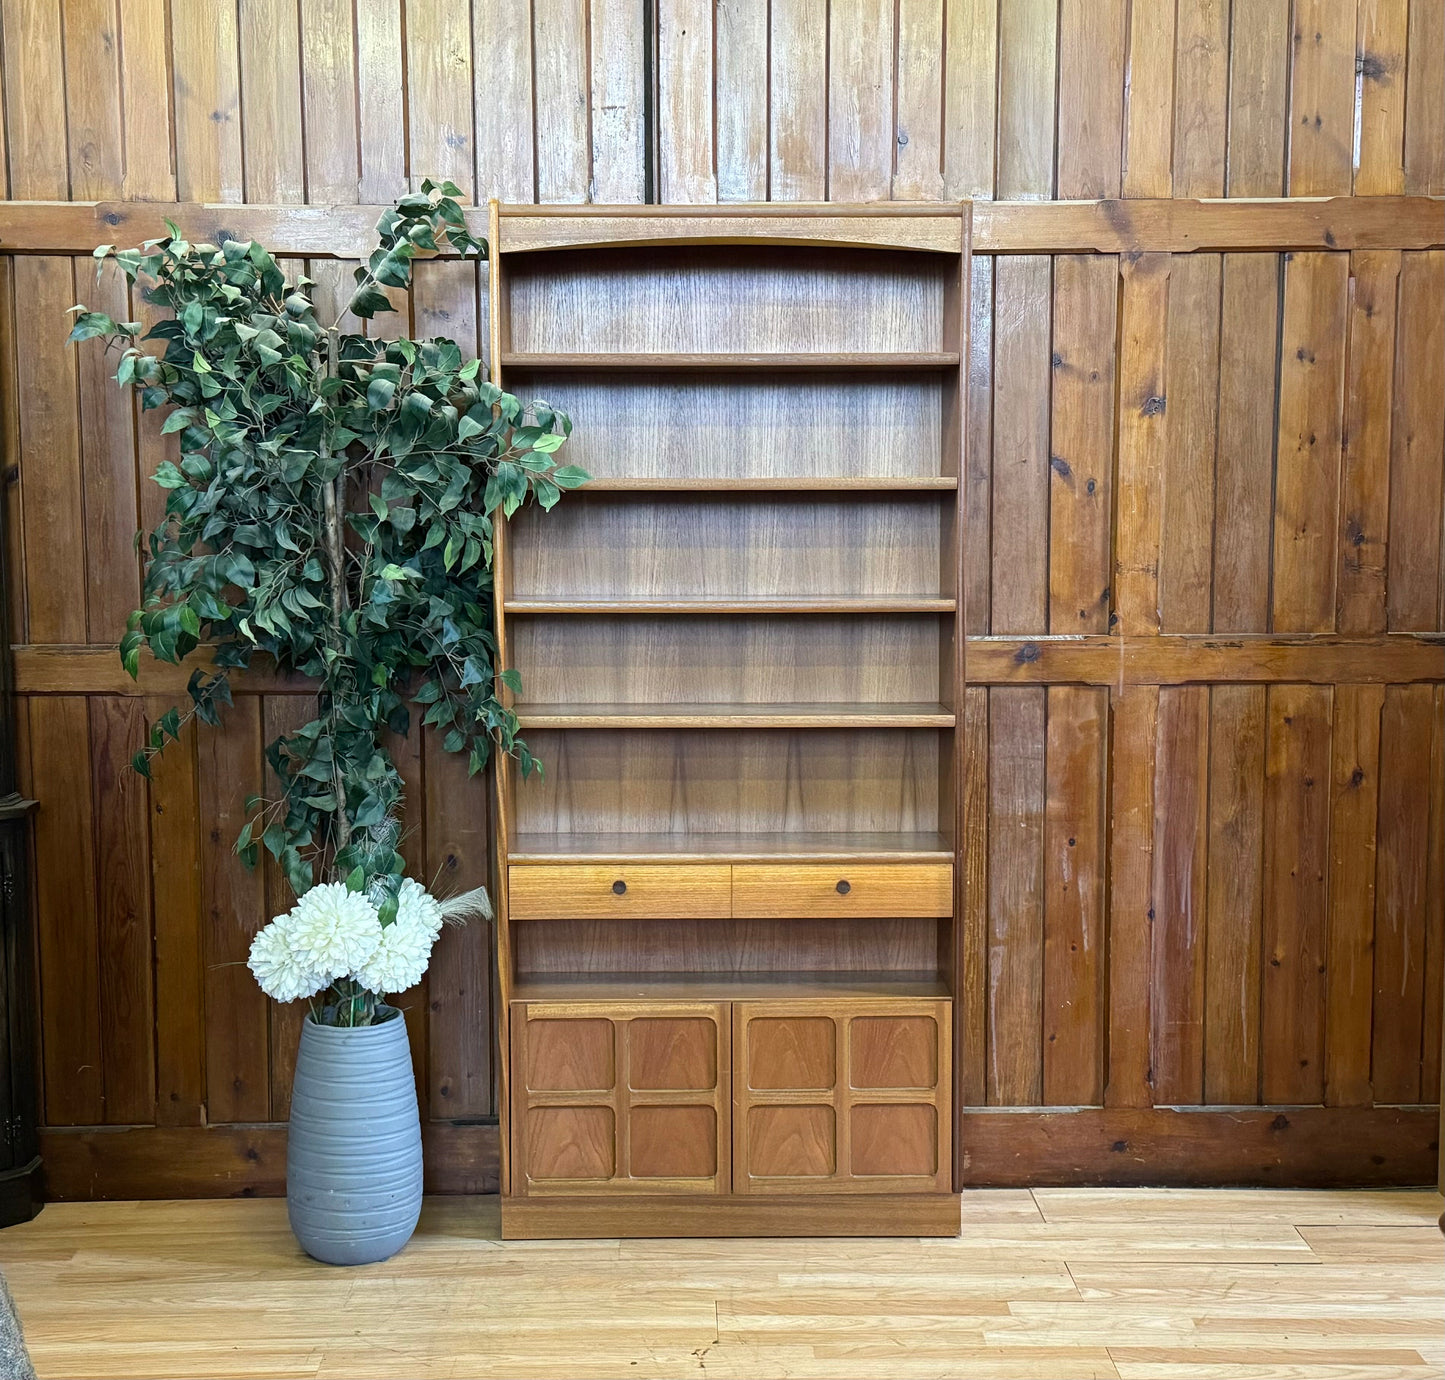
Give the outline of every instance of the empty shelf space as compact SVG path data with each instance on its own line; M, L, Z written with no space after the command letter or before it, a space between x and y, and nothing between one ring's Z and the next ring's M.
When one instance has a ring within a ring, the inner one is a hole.
M959 487L956 476L824 476L695 477L677 476L635 477L593 477L585 486L586 492L627 493L671 493L704 494L834 492L838 493L953 492Z
M504 600L504 612L519 614L589 614L593 613L684 614L779 614L924 613L945 614L955 612L954 599L925 595L861 595L815 596L743 596L619 598L596 599L549 597L523 597Z
M613 833L560 833L524 832L513 836L507 857L511 863L525 863L735 862L951 862L955 855L945 836L935 831L887 832Z
M939 370L958 367L961 358L957 351L922 351L910 352L610 353L535 353L503 352L502 359L503 370L551 370L614 371L657 370L727 371L888 370Z
M511 992L512 999L525 1001L740 1000L754 999L789 1000L812 998L849 999L948 998L951 993L935 972L862 971L858 972L620 973L599 977L594 974L520 974Z
M522 728L850 728L952 728L955 724L955 713L938 703L647 704L600 703L592 704L517 704L514 709Z

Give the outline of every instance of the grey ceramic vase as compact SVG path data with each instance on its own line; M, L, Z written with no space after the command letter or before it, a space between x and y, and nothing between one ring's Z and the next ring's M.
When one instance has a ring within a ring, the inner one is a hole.
M403 1015L400 1011L376 1025L348 1028L319 1025L307 1018L303 1023L291 1101L287 1161L288 1215L295 1236L308 1255L328 1264L355 1265L385 1261L410 1239L419 1218L423 1183L420 1123L412 1063Z

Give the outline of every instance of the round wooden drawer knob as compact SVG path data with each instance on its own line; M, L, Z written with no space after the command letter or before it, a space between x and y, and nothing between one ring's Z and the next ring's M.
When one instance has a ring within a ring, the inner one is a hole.
M613 893L619 896L624 895L628 889L625 880L617 879L612 885L612 889Z
M836 890L839 895L847 895L851 890L851 885L846 879L844 880L839 880L836 885Z

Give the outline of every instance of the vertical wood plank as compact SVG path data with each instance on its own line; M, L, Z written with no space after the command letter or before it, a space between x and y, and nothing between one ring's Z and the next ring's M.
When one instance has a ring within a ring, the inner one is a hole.
M10 194L13 198L66 200L71 194L69 190L61 10L58 0L4 0L0 13L6 40L4 47L5 132L9 158Z
M260 696L239 696L218 730L213 728L198 738L202 856L202 938L205 969L205 1007L206 1111L208 1123L264 1121L270 1115L268 1001L245 965L252 938L266 919L262 872L247 870L235 852L235 839L247 816L242 807L247 796L262 793L262 732Z
M1110 775L1109 889L1108 986L1108 1070L1104 1096L1105 1106L1144 1107L1153 1103L1153 1075L1151 1065L1151 932L1153 921L1153 878L1155 765L1159 708L1159 687L1142 686L1111 694L1112 729Z
M1412 0L1409 21L1404 163L1406 193L1418 195L1445 195L1445 7L1434 0Z
M398 847L405 860L406 874L426 885L429 877L427 870L425 796L421 725L414 717L409 736L387 735L386 744L401 776L403 785L402 813L403 829ZM392 995L390 1002L405 1013L418 1092L420 1114L423 1120L429 1119L429 1021L430 1007L428 977L424 974L420 982L406 992Z
M969 356L967 375L966 439L964 460L965 510L963 625L967 635L985 635L990 626L993 417L993 389L994 257L978 255L971 260Z
M779 201L823 201L826 197L827 135L827 49L828 35L827 0L771 0L769 90L770 132L770 198Z
M1210 751L1208 686L1167 686L1159 691L1153 839L1153 922L1151 934L1151 1059L1155 1102L1167 1105L1194 1105L1203 1101L1207 899L1208 776Z
M1345 339L1348 301L1348 257L1343 254L1286 254L1279 395L1273 554L1273 629L1279 632L1328 631L1334 626L1339 511Z
M987 1094L989 1105L1034 1106L1042 1100L1043 849L1045 790L1045 692L1042 688L1007 688L990 690L988 1047Z
M407 0L405 14L407 93L406 117L409 136L409 181L414 188L427 178L452 180L468 199L474 199L475 181L473 132L472 31L467 8L439 0Z
M1176 19L1176 53L1173 133L1173 195L1181 197L1217 197L1224 196L1228 113L1231 3L1227 0L1178 0Z
M1279 196L1284 193L1290 56L1290 0L1251 0L1248 4L1231 7L1227 196Z
M665 203L714 202L717 198L714 158L713 117L714 92L712 4L707 0L677 0L657 11L659 158L660 198Z
M297 136L302 124L298 10L295 0L239 0L239 24L242 127L246 199L261 204L285 204L305 201L306 191L302 139Z
M944 136L944 182L946 199L991 198L995 189L996 99L998 64L998 0L948 0L945 19Z
M360 150L356 48L351 0L300 0L300 52L304 122L305 185L310 202L354 203L359 196Z
M1130 8L1127 58L1128 84L1126 92L1122 192L1125 197L1169 197L1172 193L1172 171L1176 24L1175 5L1133 4Z
M244 200L238 32L234 7L214 4L214 0L171 0L171 39L174 88L177 191L183 201L210 202L239 202Z
M111 200L121 195L123 172L118 12L113 0L64 0L64 47L66 130L69 148L70 197L79 200Z
M1104 889L1104 792L1109 692L1086 686L1054 686L1047 689L1046 816L1044 856L1043 1045L1043 1103L1053 1105L1097 1105L1102 1101L1104 1009L1102 982L1105 950Z
M1221 257L1208 254L1178 255L1171 269L1165 396L1167 400L1170 442L1164 455L1163 526L1160 553L1160 627L1167 632L1208 632L1211 620L1216 431L1220 379Z
M1049 528L1049 631L1055 633L1100 633L1108 631L1111 542L1118 262L1114 256L1062 255L1055 258L1054 273Z
M360 154L359 198L363 204L389 203L405 192L407 186L406 99L402 7L393 0L355 0L358 131ZM501 10L501 0L480 9L492 14ZM529 85L525 102L508 109L531 109ZM505 87L493 88L499 104L508 93ZM530 156L530 138L516 141ZM531 175L527 179L527 194L516 199L531 200ZM524 66L530 76L530 60Z
M1433 694L1430 760L1430 827L1425 887L1426 903L1426 966L1424 984L1424 1022L1421 1097L1426 1103L1440 1099L1442 1090L1442 1061L1445 1057L1445 962L1445 686L1435 685Z
M1326 959L1327 985L1325 1048L1325 1100L1328 1105L1367 1106L1373 1102L1370 1053L1374 988L1373 959L1375 924L1376 839L1379 782L1381 713L1386 689L1380 685L1340 685L1335 687L1331 785L1329 916Z
M537 199L533 91L533 32L530 0L493 0L486 4L473 6L473 45L477 179L477 199L492 197L515 203L528 203ZM613 36L610 27L603 44L609 45ZM608 6L606 17L610 22L614 9Z
M1288 192L1290 196L1348 195L1351 189L1354 125L1356 8L1333 0L1294 0L1293 45L1290 85Z
M131 768L131 758L145 743L147 728L142 701L137 697L99 695L88 700L95 836L101 1039L103 1061L105 1120L110 1124L152 1123L156 1113L152 932L147 792L144 779Z
M3 457L4 500L0 507L3 516L7 630L12 643L29 642L25 570L27 565L24 542L22 450L19 425L18 336L14 266L15 256L0 257L0 453Z
M769 49L769 0L717 0L715 7L715 32L717 172L719 201L763 201L768 199L769 91L759 74L767 72Z
M944 134L943 115L946 5L940 0L899 0L897 23L897 59L894 77L896 100L894 168L891 195L894 200L944 200Z
M601 203L639 203L645 200L645 147L647 135L644 119L644 0L591 0L590 19L591 61L590 107L592 160L590 198ZM759 106L766 97L759 84L753 83L754 102Z
M998 27L997 195L1002 199L1048 199L1053 196L1054 181L1058 0L1016 0L1000 7Z
M1262 1099L1267 1103L1319 1103L1324 1090L1323 1047L1329 810L1331 691L1327 686L1272 685L1268 688L1265 811L1264 967L1262 990Z
M829 200L848 203L885 200L889 197L894 155L894 0L829 0L829 76L828 109Z
M588 201L591 176L591 157L589 117L590 75L588 64L588 0L533 0L533 49L535 114L537 133L537 195L540 202L566 203Z
M156 1077L156 1118L158 1125L204 1125L205 1079L203 917L196 725L192 722L153 762L149 796L149 849L154 926ZM153 722L171 706L168 698L145 697L144 706L147 722Z
M1428 777L1435 689L1427 684L1386 686L1380 728L1379 802L1374 951L1373 1076L1375 1101L1386 1104L1413 1103L1420 1101L1427 919L1425 887L1429 852L1431 783Z
M1210 694L1210 753L1205 1004L1204 1097L1207 1103L1245 1105L1259 1101L1263 833L1266 691L1262 685L1213 685Z
M1356 42L1356 120L1353 192L1357 195L1399 195L1405 191L1404 152L1406 100L1406 62L1410 0L1359 0Z
M1395 354L1396 298L1401 256L1398 251L1360 251L1351 255L1351 269L1342 454L1337 621L1341 633L1379 633L1386 627L1386 571L1389 498L1391 411Z
M974 685L964 690L962 727L964 787L963 811L964 869L961 958L961 971L955 1006L955 1040L959 1079L958 1094L962 1106L982 1106L987 1104L988 1025L989 875L990 796L989 689Z
M1393 409L1391 431L1387 604L1389 628L1394 631L1440 628L1441 534L1442 483L1445 479L1445 316L1438 307L1445 298L1445 251L1401 255Z
M52 1126L101 1124L105 1121L98 934L94 866L89 725L86 699L80 696L35 697L29 707L31 777L41 805L33 821L39 966L44 1123Z
M1280 260L1276 254L1231 254L1223 256L1213 558L1213 626L1216 631L1266 631L1268 627L1273 493L1280 314L1278 300Z
M1037 633L1048 626L1049 542L1050 300L1051 260L1043 256L1012 256L996 259L992 524L994 533L1008 532L1010 540L996 544L993 555L991 628L996 633Z
M1159 628L1159 567L1164 498L1162 489L1165 449L1169 434L1165 392L1171 267L1169 255L1146 254L1120 261L1123 279L1121 308L1114 575L1112 582L1115 630L1126 636L1155 633Z
M1126 0L1061 0L1059 15L1058 66L1057 197L1073 199L1117 198L1121 183L1124 70L1128 20Z
M173 113L169 48L163 38L167 30L167 0L130 0L119 8L121 37L121 85L124 164L122 195L126 200L171 200L177 197L172 131Z

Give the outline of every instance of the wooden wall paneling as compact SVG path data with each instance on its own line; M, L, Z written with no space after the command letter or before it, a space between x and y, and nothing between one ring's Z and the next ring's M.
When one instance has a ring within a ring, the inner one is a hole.
M1041 256L1020 256L995 260L995 333L993 413L992 530L1009 533L1009 542L993 547L991 630L995 633L1038 632L1048 627L1050 456L1050 348L1051 260Z
M1114 256L1065 256L1054 260L1053 341L1051 356L1051 434L1049 448L1049 630L1053 633L1107 633L1110 602L1116 340L1118 265ZM1006 559L1013 553L1011 542L1000 545Z
M1260 1054L1260 1019L1266 687L1254 685L1214 685L1210 691L1207 914L1205 941L1204 1101L1211 1104L1238 1105L1259 1102Z
M632 203L645 201L647 131L644 118L646 68L645 49L644 0L591 0L590 21L591 76L590 99L592 165L589 198L600 203ZM766 99L760 82L750 82L755 105Z
M1382 686L1339 685L1335 688L1331 781L1329 911L1326 958L1325 1102L1330 1105L1367 1106L1373 1102L1370 1054L1375 981L1374 975L1377 811L1379 792L1381 712L1387 688Z
M1435 196L1445 193L1445 61L1440 57L1445 48L1445 8L1428 0L1412 0L1409 16L1404 162L1406 191Z
M371 204L388 204L407 190L407 92L402 7L391 0L354 0L357 121L360 166L359 201ZM492 86L487 93L488 103L494 95L499 103L510 93L506 87ZM503 9L499 2L475 8L477 13L497 14ZM528 172L525 193L517 195L519 200L531 199L532 178ZM530 109L530 85L521 108ZM521 65L530 81L530 60ZM523 142L530 158L531 140Z
M1398 322L1395 355L1394 401L1390 438L1387 624L1392 631L1437 629L1442 626L1440 604L1442 487L1445 483L1445 316L1438 308L1445 295L1445 251L1401 255Z
M1379 633L1386 627L1386 570L1397 287L1401 255L1391 251L1359 251L1351 255L1351 268L1341 481L1337 625L1341 633Z
M238 0L242 127L245 199L255 203L278 204L301 202L307 199L303 140L295 135L302 127L302 93L298 5L292 0Z
M67 129L61 7L58 0L5 0L0 15L7 40L4 46L5 130L9 156L10 196L16 198L65 200L69 195Z
M896 34L894 4L885 0L829 0L828 101L828 199L845 203L886 200L890 194L896 144L894 135Z
M1431 822L1429 768L1435 691L1428 685L1386 687L1380 729L1379 802L1374 938L1374 995L1373 1074L1375 1100L1382 1103L1412 1103L1420 1101L1426 947L1426 880Z
M592 174L590 111L594 108L590 88L588 22L589 0L532 0L534 118L539 137L536 141L537 199L543 202L578 202L588 200ZM710 101L710 87L701 94ZM511 137L519 133L514 123Z
M17 354L18 405L23 477L23 516L29 637L46 642L83 643L87 638L84 506L77 399L78 373L77 348L65 343L65 314L76 298L71 259L52 257L28 257L14 262L17 321L55 323L55 329L32 331Z
M1356 88L1354 171L1354 195L1389 195L1405 192L1404 149L1406 101L1406 67L1410 0L1358 0L1355 58Z
M101 1035L106 1123L133 1124L153 1122L156 1110L151 881L148 817L149 805L145 780L131 768L131 758L145 744L147 731L143 702L137 698L95 696L88 698L95 849L95 876L99 946Z
M997 151L996 194L1000 199L1050 199L1054 194L1057 73L1058 0L1016 0L1000 7L998 21Z
M1061 0L1058 19L1057 162L1057 197L1089 199L1117 197L1120 191L1125 59L1129 8L1125 0Z
M1328 687L1271 685L1267 697L1261 1095L1266 1103L1314 1103L1322 1101L1324 1089L1323 1053L1329 829L1330 744L1332 693Z
M759 75L768 73L770 7L767 0L719 0L715 7L715 85L717 196L719 201L764 201L768 200L770 115L768 83Z
M828 10L826 0L773 0L770 6L770 161L769 190L772 201L823 201L826 196Z
M260 870L248 871L234 851L235 838L248 816L243 808L246 796L263 793L262 697L241 695L226 713L222 726L197 737L200 796L203 955L205 966L205 1011L206 1117L207 1123L266 1121L270 1110L268 1012L270 1003L245 965L251 941L264 918L264 879Z
M244 201L239 43L235 8L215 5L211 0L170 0L170 26L175 105L175 134L178 195L187 202Z
M1289 127L1288 194L1294 196L1347 194L1351 191L1355 108L1355 71L1356 7L1327 0L1294 0Z
M409 135L408 166L410 183L418 187L423 178L449 179L462 189L465 199L474 201L476 174L473 123L472 29L466 8L443 0L408 0L405 16L406 126Z
M966 376L965 441L963 464L963 531L962 628L968 636L988 634L991 624L993 402L995 282L993 257L973 256L969 300L969 352Z
M200 812L197 772L197 727L193 720L153 763L149 791L149 840L153 927L156 1066L156 1120L159 1125L199 1127L205 1123L205 989L203 948L204 908L202 885ZM148 697L143 701L147 723L153 722L173 704L170 698Z
M1291 0L1253 0L1246 5L1232 7L1230 34L1230 78L1226 194L1231 197L1276 196L1284 193L1288 116L1291 43Z
M428 886L431 880L427 867L426 807L423 734L419 715L415 715L411 732L405 738L388 732L384 741L401 776L403 787L402 830L397 846L404 858L406 875ZM428 976L424 973L421 981L410 990L390 996L388 1001L403 1011L407 1023L421 1116L424 1122L430 1115L428 1096L430 1084L429 1025L430 1002ZM495 904L496 894L494 887L490 893Z
M715 202L717 198L714 152L713 6L705 0L678 0L658 10L657 23L658 158L659 200L665 203Z
M34 701L29 712L30 781L41 799L34 823L41 1024L40 1041L43 1084L43 1122L48 1125L99 1125L105 1120L98 930L93 845L94 833L89 716L85 697L66 696Z
M963 741L960 754L963 777L962 832L962 902L955 923L960 926L960 969L955 990L955 1057L958 1068L958 1099L961 1105L981 1106L987 1103L989 935L990 734L989 727L989 689L971 685L963 690ZM955 1159L962 1155L961 1142L955 1140Z
M1279 368L1279 255L1261 253L1223 255L1213 533L1212 625L1215 631L1263 631L1269 627L1274 461L1277 442L1276 403Z
M299 0L299 25L301 92L303 115L306 199L313 202L346 203L359 200L360 152L355 26L352 0Z
M122 194L123 166L121 107L119 11L110 0L66 0L64 7L64 87L71 198L110 200Z
M1172 171L1176 22L1175 6L1143 4L1130 6L1126 66L1129 75L1125 102L1122 192L1125 197L1169 197L1172 193Z
M994 194L997 115L998 33L999 6L995 0L949 0L946 6L944 46L944 194L949 199L991 198ZM974 258L975 273L983 260Z
M1163 631L1207 632L1211 626L1213 577L1212 556L1215 509L1215 470L1220 371L1221 256L1195 254L1175 257L1171 268L1165 393L1170 443L1164 451L1163 510L1159 579L1160 626Z
M1172 191L1176 197L1222 197L1225 193L1226 158L1232 6L1228 0L1185 0L1176 7L1176 52L1172 164Z
M989 709L989 893L987 1097L990 1105L1038 1105L1042 1100L1043 1047L1044 859L1046 692L1033 687L991 690Z
M1445 1018L1445 687L1436 684L1433 694L1430 763L1429 838L1425 885L1426 907L1426 957L1424 987L1424 1028L1420 1100L1427 1102L1442 1100L1442 1061L1445 1057L1445 1039L1441 1039Z
M1108 691L1090 687L1061 686L1048 689L1044 849L1043 1046L1042 1102L1051 1105L1097 1105L1102 1102L1104 1069L1105 871L1105 799L1108 728Z
M1276 631L1327 631L1334 626L1340 482L1345 340L1348 315L1348 256L1338 254L1286 254L1278 414L1279 433L1275 488L1272 627Z
M1210 747L1208 686L1169 686L1159 692L1154 810L1151 951L1151 1065L1155 1102L1166 1106L1203 1103L1206 992L1207 860Z
M528 119L525 131L518 130L518 112L533 112L533 27L530 0L494 0L488 4L472 6L477 199L494 196L512 203L527 203L537 198L534 120ZM601 51L609 54L613 43L615 6L605 5ZM608 131L593 135L598 147L608 147ZM607 116L609 130L615 127L617 115Z
M0 258L0 477L4 483L3 520L7 630L12 644L28 641L27 590L23 510L23 469L19 413L18 318L16 308L15 257Z
M159 37L167 32L168 16L167 0L134 0L118 8L120 24L120 82L124 162L121 196L128 200L168 200L176 196L170 56L168 44Z
M941 0L900 0L897 11L894 140L891 194L893 200L943 201L944 197L944 156L948 140L956 134L944 121L945 48L944 43L948 6Z

